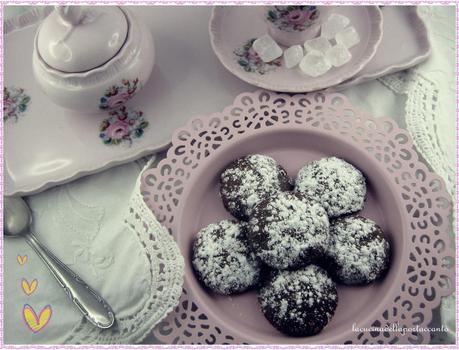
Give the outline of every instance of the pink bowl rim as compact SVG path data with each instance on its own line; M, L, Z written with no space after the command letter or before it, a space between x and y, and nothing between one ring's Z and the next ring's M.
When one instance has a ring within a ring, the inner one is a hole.
M401 137L405 140L401 144L413 153L414 158L412 160L415 164L417 169L424 172L425 178L421 181L439 182L439 186L441 198L446 200L446 207L437 210L449 218L451 214L451 197L446 193L444 180L429 169L422 161L413 144L411 137L407 131L400 128L393 119L385 117L379 118L374 118L354 107L344 95L337 93L318 93L291 95L260 90L255 91L238 95L232 105L228 106L221 112L191 119L185 126L176 130L173 135L172 146L168 151L166 157L154 168L146 170L142 175L141 182L141 191L146 205L156 214L161 215L161 210L156 213L157 208L156 203L152 201L150 190L148 177L153 176L158 183L161 177L160 171L163 166L173 165L167 161L174 158L175 147L182 147L180 137L182 133L188 134L193 133L195 121L208 127L207 122L228 115L233 108L240 108L244 98L252 98L255 100L263 95L269 96L273 99L284 99L287 101L292 101L296 99L306 98L306 96L324 96L331 100L336 97L338 97L343 100L346 107L350 107L358 114L358 119L364 122L370 122L380 126L384 124L388 124L392 128L391 132L397 132L397 136ZM442 298L450 294L454 291L455 283L455 273L449 269L446 271L442 270L443 274L450 279L451 283L448 287L438 290L434 299L430 301L427 301L423 313L425 317L420 326L425 326L429 324L433 317L432 312L440 303ZM451 248L447 244L441 256L450 257L454 257L454 253ZM170 229L176 226L174 220L169 218L169 221L162 221ZM449 238L446 232L440 231L440 237L448 242ZM154 331L156 336L161 338L160 327L157 327ZM430 332L427 337L423 337L420 342L424 343L430 339ZM244 340L236 336L233 341L240 343ZM185 293L181 295L187 300L186 283L185 284ZM183 207L184 203L180 203L180 207ZM189 191L187 188L182 194ZM175 338L178 334L173 332ZM175 317L172 313L169 317ZM357 343L359 341L352 337ZM206 322L213 322L211 319ZM179 313L180 305L177 309ZM219 323L219 327L224 326ZM172 319L169 324L173 323Z
M194 185L200 181L201 176L207 169L208 165L217 159L227 150L235 147L242 140L238 139L228 141L208 157L204 159L187 180L187 185L181 196L182 200L177 208L176 219L171 227L173 237L180 247L181 228L185 225L182 221L183 216L183 212L194 190ZM392 277L393 284L397 283L405 272L404 267L409 259L406 253L409 247L409 242L406 236L408 229L408 221L405 215L401 215L404 211L403 207L396 195L397 191L397 186L386 176L382 175L375 181L384 180L384 185L388 185L392 196L400 214L399 218L401 222L401 231L399 234L403 235L403 248L400 252L401 256L400 267L391 266L392 269L396 268L396 274ZM189 291L192 293L193 297L207 314L212 316L212 320L217 320L227 328L232 330L235 335L241 331L233 327L233 322L227 322L205 302L201 296L202 292L202 287L197 281L189 264L185 264L185 269L184 278ZM270 134L291 131L301 133L305 135L311 134L320 134L326 139L333 141L337 141L349 145L348 141L337 135L330 135L326 132L322 130L300 129L294 125L286 125L261 131L261 132L247 135L244 140L262 137L268 137ZM398 292L397 288L390 288L388 293L378 303L376 308L370 313L363 317L360 322L365 324L379 314L383 312L386 307L388 302L396 296ZM380 170L383 175L385 171L380 164L368 154L354 145L350 146L361 155L370 166ZM347 339L352 332L351 327L345 332L334 334L330 341ZM265 343L267 341L249 334L245 334L244 339L251 343ZM297 337L299 338L285 336L286 339L304 340L308 339L312 340L315 337ZM315 344L315 342L311 342L307 344Z

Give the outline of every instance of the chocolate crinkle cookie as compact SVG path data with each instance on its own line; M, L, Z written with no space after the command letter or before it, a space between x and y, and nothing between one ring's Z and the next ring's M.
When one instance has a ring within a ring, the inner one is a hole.
M365 179L363 175L357 168L343 160L335 157L331 157L311 162L300 169L295 184L295 192L303 194L304 196L318 200L325 209L330 217L337 217L341 215L357 212L362 209L366 194L366 188Z
M249 251L246 238L246 224L227 220L223 220L218 223L210 224L199 232L193 246L192 265L197 274L199 280L208 288L218 294L228 295L242 292L250 288L255 286L258 282L260 275L261 264L257 259L253 253Z
M273 158L264 155L254 154L238 159L229 165L223 172L220 177L220 193L224 206L233 216L242 220L247 220L250 215L253 208L263 199L280 190L289 190L291 185L287 173Z
M328 323L334 314L338 301L338 297L336 287L334 283L324 270L314 265L310 265L305 268L294 271L280 271L264 286L260 289L258 299L263 313L273 326L283 333L293 336L310 336L319 333Z
M330 221L330 244L326 256L326 261L324 265L337 282L349 285L363 285L374 281L381 277L386 271L389 265L390 259L390 244L384 237L382 229L375 223L371 220L357 215L351 215Z
M295 268L306 265L324 254L329 242L329 222L326 212L317 202L304 200L301 195L287 192L278 192L265 199L255 207L248 223L248 240L254 253L268 266L279 269Z

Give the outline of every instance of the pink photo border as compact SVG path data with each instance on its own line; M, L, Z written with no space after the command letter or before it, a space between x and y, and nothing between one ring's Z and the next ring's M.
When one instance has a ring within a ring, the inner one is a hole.
M302 4L306 1L292 0L288 1L282 0L275 1L269 0L252 0L206 1L180 0L172 1L168 0L144 1L109 1L105 0L91 1L82 1L74 0L66 1L0 0L0 29L3 34L4 7L8 5L25 5L32 6L77 4L88 5L134 5L181 6L190 5L201 6L224 5ZM80 345L5 345L3 334L4 329L3 314L4 310L3 267L3 247L3 235L0 240L0 347L7 349L62 349L66 348L89 349L150 349L179 348L186 349L205 348L218 349L241 348L244 346L227 346L218 345L206 346L178 345ZM443 0L419 1L414 0L408 1L401 0L383 1L350 1L336 0L334 1L314 1L314 4L323 5L439 5L455 6L456 20L456 45L459 37L459 11L458 0L453 1ZM255 349L294 349L303 348L326 349L350 349L347 345L249 345L244 347ZM459 79L459 51L456 50L456 169L456 188L459 188L459 176L458 172L459 158L459 121L458 117L459 105L458 83ZM4 191L3 182L4 184L3 169L4 164L3 141L3 118L1 118L0 125L0 188L2 195ZM0 40L0 87L3 92L3 35ZM415 345L393 345L389 346L379 345L371 346L378 349L393 348L403 349L420 348ZM459 315L459 302L456 298L455 320L456 326L456 340L458 335ZM459 285L459 262L456 258L455 264L456 272L456 297ZM456 192L455 216L459 218L459 193ZM3 230L3 196L0 202L1 217L0 224ZM435 348L449 349L455 349L457 345L440 345ZM454 231L459 232L459 223L456 219ZM458 241L456 237L456 256L458 256L459 248ZM3 98L1 102L3 112ZM365 347L361 346L353 345L353 347Z

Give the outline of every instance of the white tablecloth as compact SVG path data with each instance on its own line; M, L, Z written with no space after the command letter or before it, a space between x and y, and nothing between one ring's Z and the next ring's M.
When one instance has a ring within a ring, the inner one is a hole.
M431 60L414 69L342 91L357 106L375 116L390 116L410 131L419 150L429 165L446 180L450 193L454 194L455 130L454 31L455 26L454 7L422 7L420 12L428 24L433 50ZM121 212L126 207L141 168L133 162L30 197L28 201L34 211L35 227L43 240L59 254L60 248L67 245L66 251L73 253L63 259L83 276L94 281L105 279L104 270L112 265L116 250L108 252L103 250L104 243L96 240L82 242L82 232L88 232L95 227L100 231L115 230ZM236 94L255 89L228 73L220 64L211 49L207 31L207 21L211 8L206 6L192 9L161 7L157 11L190 11L190 19L194 32L187 32L183 47L171 48L171 52L181 53L175 60L180 64L188 67L196 65L196 70L207 70L219 78L214 81L202 80L199 75L190 74L184 83L177 79L177 84L200 85L204 81L208 84L212 84L213 96L192 102L192 114L187 106L187 91L183 90L182 100L167 101L167 95L164 102L182 108L181 113L190 113L189 117L221 110L232 102ZM78 322L80 317L71 304L47 275L46 271L35 257L34 268L37 273L31 274L31 270L15 268L11 276L6 270L6 276L14 280L5 279L5 342L19 342L17 332L22 332L21 326L8 321L22 306L22 302L13 297L22 277L39 276L40 283L56 290L55 295L50 302L55 306L55 319L59 319L61 326L73 327ZM443 322L451 332L434 334L433 343L449 343L454 341L454 296L443 301L441 311L436 312L433 324ZM118 310L127 315L142 302L141 296L124 305L120 295L112 298ZM66 340L54 332L50 323L48 333L34 338L27 337L23 341L30 342L36 339L41 342L51 341L56 343ZM5 265L11 259L16 259L17 245L22 243L5 241ZM127 284L136 282L135 273L130 277L121 265L116 268L119 278L124 278ZM148 343L156 342L146 326L137 339ZM156 48L167 47L169 38L156 35ZM84 224L74 225L76 212L85 212ZM12 16L24 9L20 7L6 7L6 16ZM72 248L68 249L69 237L61 234L62 230L69 232L69 226L73 235ZM160 65L168 59L166 52L159 51L157 64ZM104 283L99 283L100 291L110 295L110 291L104 289ZM137 275L141 275L143 266L138 266ZM90 207L77 208L83 202ZM199 52L192 51L194 47L199 48ZM181 86L169 86L171 90ZM111 278L111 286L117 285ZM99 216L104 212L104 220ZM28 252L33 260L33 252Z

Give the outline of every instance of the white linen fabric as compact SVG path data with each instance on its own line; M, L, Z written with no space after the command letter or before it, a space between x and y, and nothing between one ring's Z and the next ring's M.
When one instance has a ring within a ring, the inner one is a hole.
M9 344L50 343L131 343L141 341L162 318L175 307L182 290L184 262L177 246L169 233L156 220L145 205L140 194L138 177L141 169L136 161L89 177L81 179L27 198L34 217L32 230L45 245L52 248L53 253L106 299L116 313L116 325L108 330L99 330L85 320L34 252L23 239L6 239L4 248L4 289L5 293L4 314L4 341ZM50 305L52 313L49 323L36 333L26 326L23 314L24 305L30 305L38 316L45 306ZM30 285L37 279L37 288L29 295L23 290L22 279ZM27 261L21 265L16 258L27 256Z

